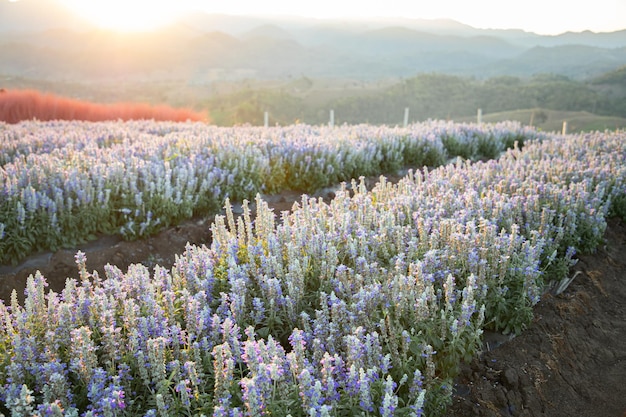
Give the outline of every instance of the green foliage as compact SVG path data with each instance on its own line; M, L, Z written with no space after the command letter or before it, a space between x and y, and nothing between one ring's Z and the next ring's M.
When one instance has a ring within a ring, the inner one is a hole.
M335 90L317 90L315 100L307 100L280 87L270 88L246 89L235 93L219 96L208 103L212 118L217 125L233 125L245 123L263 125L263 111L269 111L272 121L281 124L286 124L301 121L311 124L323 124L328 122L328 110L334 109L336 118L340 123L401 124L405 107L410 108L410 120L445 119L456 119L464 117L475 117L477 109L481 108L484 114L521 109L541 108L564 111L586 111L597 115L626 117L626 102L621 95L615 95L615 89L626 91L617 73L612 77L596 80L590 83L571 79L563 75L541 74L526 78L511 76L498 76L484 80L436 73L427 73L408 78L386 88L370 88L363 91L346 90L340 97L336 97ZM542 118L540 113L534 120L534 125L542 125ZM311 85L308 90L317 88Z
M617 196L613 199L609 213L611 216L615 216L625 221L626 221L626 193Z

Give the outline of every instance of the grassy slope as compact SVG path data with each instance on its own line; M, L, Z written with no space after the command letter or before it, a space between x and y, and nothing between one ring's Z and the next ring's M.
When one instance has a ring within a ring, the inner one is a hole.
M626 118L595 115L589 112L583 111L560 111L544 109L524 109L520 110L483 114L482 121L491 123L509 120L518 121L525 125L531 124L541 130L546 131L555 131L560 132L563 126L563 122L567 120L567 132L575 132L602 131L607 129L611 130L622 129L626 128ZM476 121L476 116L471 117L455 118L455 121L462 122L471 122ZM544 120L537 116L541 112L546 116Z

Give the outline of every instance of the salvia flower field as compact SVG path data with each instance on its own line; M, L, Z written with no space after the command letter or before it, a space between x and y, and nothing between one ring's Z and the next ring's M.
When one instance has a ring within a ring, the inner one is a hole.
M108 265L103 276L86 270L84 253L75 254L80 280L69 279L62 293L46 292L46 278L39 273L29 278L23 306L16 295L0 304L0 400L10 415L126 416L354 416L427 416L444 414L460 363L479 353L483 329L519 333L532 321L532 308L546 291L565 279L577 252L590 252L601 243L608 215L626 216L626 133L611 133L562 136L542 134L511 124L491 126L431 122L403 128L353 127L215 128L199 124L129 123L28 123L2 127L2 253L9 262L21 253L89 238L89 234L121 232L135 236L193 215L225 207L225 214L214 217L211 247L189 245L170 269L133 265L126 271ZM335 182L408 166L416 168L395 185L382 178L371 191L358 179L342 187L330 203L304 195L292 212L276 216L258 194L288 189L310 191ZM234 216L229 199L255 198L254 214L244 200L242 216Z
M361 176L393 171L405 166L436 166L453 157L490 158L528 137L526 129L514 124L504 124L486 127L438 122L415 125L409 129L383 128L364 125L331 129L301 125L281 128L217 128L200 123L110 122L23 122L17 125L0 124L0 182L2 197L0 204L0 263L14 263L33 252L68 246L93 238L98 234L121 234L129 239L141 237L192 216L215 213L223 206L225 198L233 200L253 199L257 193L272 193L287 189L309 192L321 187Z

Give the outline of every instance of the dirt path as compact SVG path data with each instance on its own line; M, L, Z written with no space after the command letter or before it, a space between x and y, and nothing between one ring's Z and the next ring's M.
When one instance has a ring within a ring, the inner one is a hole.
M449 416L547 416L626 417L626 224L612 219L606 234L606 244L593 255L582 256L572 272L581 272L565 292L558 296L546 295L536 308L534 323L525 333L493 349L497 336L489 335L489 350L469 364L465 365L459 378ZM159 264L169 268L188 242L195 244L207 243L210 239L209 219L190 221L142 241L128 242L109 237L73 249L38 255L30 258L18 267L0 266L0 298L8 302L12 289L16 288L21 299L27 277L39 269L46 278L51 290L62 291L67 277L79 277L73 258L77 249L87 253L87 270L103 271L102 266L110 262L124 270L130 263L143 263L149 266ZM270 205L277 214L290 209L298 197L295 193L272 197Z

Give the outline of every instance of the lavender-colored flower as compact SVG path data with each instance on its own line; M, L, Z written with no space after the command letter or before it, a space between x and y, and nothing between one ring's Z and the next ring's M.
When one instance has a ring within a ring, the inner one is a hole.
M235 362L228 342L220 345L216 345L213 350L214 364L213 362L215 380L214 387L215 398L226 400L230 398L230 388L234 383L233 372L234 374Z
M91 337L92 332L88 327L84 326L71 331L71 341L70 350L71 354L70 358L70 370L76 373L85 383L89 383L96 369L98 361L96 354L96 348Z
M379 408L380 416L393 416L396 409L398 405L398 397L393 393L397 385L389 374L385 380L383 393L382 404Z
M361 408L368 412L374 411L374 405L372 397L371 386L377 379L376 375L376 371L372 369L364 370L362 367L359 371L359 404Z
M264 397L262 392L258 387L256 378L241 378L240 383L243 394L243 398L248 415L253 416L258 416L263 415L266 406L264 402Z

